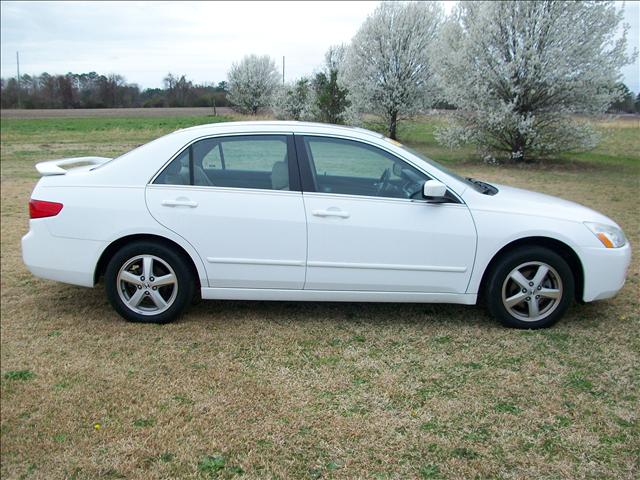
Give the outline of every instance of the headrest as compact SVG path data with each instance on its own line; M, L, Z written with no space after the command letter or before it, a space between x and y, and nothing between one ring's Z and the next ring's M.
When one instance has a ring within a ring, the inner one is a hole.
M180 158L176 158L169 164L166 170L167 174L172 175L178 175L180 172L182 167L182 163Z
M271 176L272 188L275 190L285 190L289 188L288 168L287 164L283 160L278 162L274 163Z

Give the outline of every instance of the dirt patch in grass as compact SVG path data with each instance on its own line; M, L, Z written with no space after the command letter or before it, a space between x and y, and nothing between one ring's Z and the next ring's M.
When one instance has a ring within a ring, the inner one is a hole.
M531 332L502 329L479 308L447 305L265 302L202 302L176 323L164 326L127 324L107 304L103 287L85 289L36 279L27 272L20 259L20 238L27 230L27 203L34 181L32 170L39 148L61 155L123 149L142 139L139 131L120 129L107 144L77 142L74 131L57 136L28 129L21 137L2 137L1 223L1 451L1 478L594 478L637 479L640 457L639 390L640 314L640 263L636 252L625 289L613 300L574 306L560 324L550 330ZM613 152L608 160L575 159L600 166L583 169L494 167L450 161L465 175L550 193L594 207L621 223L634 246L640 242L637 157L621 169ZM105 142L111 136L108 129L100 134Z

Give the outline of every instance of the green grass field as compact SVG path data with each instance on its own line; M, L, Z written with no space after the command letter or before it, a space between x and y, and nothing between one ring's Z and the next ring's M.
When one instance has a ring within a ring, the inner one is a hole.
M640 264L636 247L640 241L640 126L636 118L597 123L605 139L595 151L567 155L536 165L497 167L478 163L472 150L445 150L432 137L440 117L427 117L401 126L399 140L465 175L549 193L593 207L621 223L634 247L634 258L624 290L613 300L574 306L563 321L550 330L530 332L503 329L480 308L448 305L202 301L177 323L163 326L126 324L108 306L102 285L88 290L34 278L20 262L20 238L28 229L27 201L38 177L32 165L45 159L86 155L114 156L178 128L227 118L172 118L2 119L0 169L1 195L1 425L0 477L37 479L200 478L559 479L636 479L640 472Z

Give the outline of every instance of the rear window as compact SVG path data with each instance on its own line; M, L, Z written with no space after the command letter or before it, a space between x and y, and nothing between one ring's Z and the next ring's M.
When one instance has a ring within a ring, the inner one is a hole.
M282 135L254 135L248 136L220 137L205 139L195 142L177 156L162 172L155 180L154 184L203 186L260 189L289 190L289 170L287 137Z

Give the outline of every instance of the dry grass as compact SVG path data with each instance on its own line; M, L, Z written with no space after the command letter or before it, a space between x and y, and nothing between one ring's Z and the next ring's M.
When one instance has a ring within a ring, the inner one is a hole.
M1 241L1 402L2 478L503 478L638 478L640 453L639 400L640 318L638 304L640 288L637 252L624 290L614 300L575 306L561 323L548 331L527 332L502 329L479 308L457 306L241 302L202 302L178 323L162 326L125 324L107 305L103 288L83 289L33 278L21 263L19 241L28 228L26 206L34 182L33 161L68 152L116 152L142 140L145 131L99 132L82 140L73 131L57 136L32 130L14 134L2 124ZM571 156L567 167L558 162L543 166L505 169L460 163L454 167L477 177L548 192L592 206L619 221L635 245L640 244L638 132L629 162L608 147L608 161ZM428 152L427 143L414 143Z

